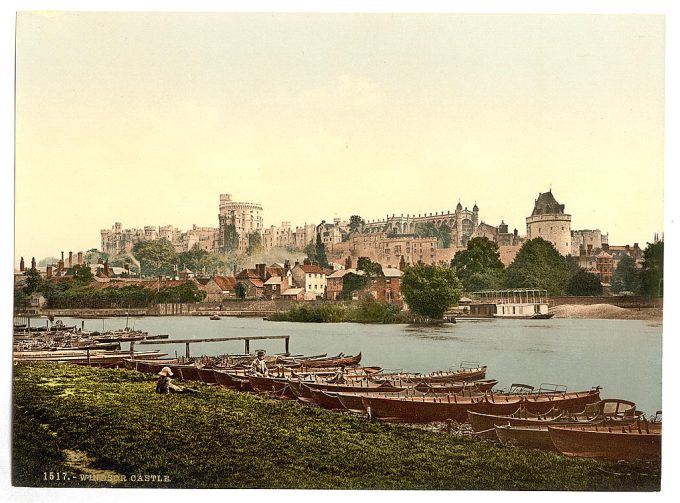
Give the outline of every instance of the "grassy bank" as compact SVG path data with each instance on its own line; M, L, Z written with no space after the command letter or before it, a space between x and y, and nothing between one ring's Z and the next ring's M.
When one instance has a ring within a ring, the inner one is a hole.
M223 488L472 489L616 490L658 490L658 475L616 475L608 472L636 472L627 466L566 458L554 453L500 447L487 442L370 421L363 418L321 410L293 402L271 400L214 386L195 385L201 392L195 395L155 395L153 378L125 370L104 370L56 364L17 364L14 377L13 480L15 485L44 486L89 486L109 483L78 480L78 472L89 473L104 469L127 478L117 486ZM87 466L74 466L67 453L84 453L91 459ZM44 472L66 472L72 481L45 480ZM154 475L168 478L164 481L136 481L140 477Z

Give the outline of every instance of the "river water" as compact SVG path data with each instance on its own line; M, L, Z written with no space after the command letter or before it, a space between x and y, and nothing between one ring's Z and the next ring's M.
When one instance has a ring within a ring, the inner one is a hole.
M488 366L487 377L499 380L498 388L507 388L513 383L526 383L537 387L542 383L564 384L571 390L586 390L600 384L602 398L622 398L634 401L649 416L661 409L661 383L662 327L660 322L629 320L588 320L572 319L467 321L439 326L292 323L286 322L270 322L257 318L224 317L216 322L203 317L161 317L89 319L84 321L86 330L117 329L128 326L147 331L151 334L169 334L170 339L181 339L241 336L290 335L290 351L294 354L353 354L362 351L362 364L420 372L458 368L462 361L478 362ZM243 352L243 341L191 344L191 355L212 355ZM284 340L251 341L251 351L261 348L270 353L283 352ZM136 346L140 350L158 349L172 356L185 354L185 344ZM64 324L81 326L81 319L63 318Z

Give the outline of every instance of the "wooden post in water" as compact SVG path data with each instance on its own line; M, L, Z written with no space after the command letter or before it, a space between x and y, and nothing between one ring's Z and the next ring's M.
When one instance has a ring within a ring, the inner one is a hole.
M133 359L134 357L134 351L135 341L130 341L129 351L130 353L130 358Z
M285 341L285 353L288 354L289 354L289 341L290 337L288 336L286 336Z
M90 350L88 347L87 352L87 364L89 368L91 365L90 354Z
M186 344L186 357L187 359L190 358L190 343L188 342L184 344Z
M245 338L244 343L245 341L245 353L246 355L250 354L250 339L246 338Z

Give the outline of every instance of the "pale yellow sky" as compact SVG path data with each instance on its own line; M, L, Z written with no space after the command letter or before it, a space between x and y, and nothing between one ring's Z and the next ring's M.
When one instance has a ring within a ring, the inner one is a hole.
M265 227L289 220L293 225L359 214L370 220L391 213L418 213L453 210L459 199L465 207L478 203L482 220L495 225L503 220L522 234L535 197L550 188L572 217L572 228L599 228L609 233L611 244L644 243L663 228L664 17L647 15L261 14L19 13L17 23L16 69L16 257L44 256L99 247L99 230L121 220L126 228L148 225L217 226L218 193L230 192L235 199L263 203Z

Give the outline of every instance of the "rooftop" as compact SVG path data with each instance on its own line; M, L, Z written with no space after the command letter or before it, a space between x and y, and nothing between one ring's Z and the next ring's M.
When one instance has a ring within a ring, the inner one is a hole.
M544 193L540 193L538 197L535 201L535 205L531 216L547 214L564 214L564 205L557 202L551 191Z

